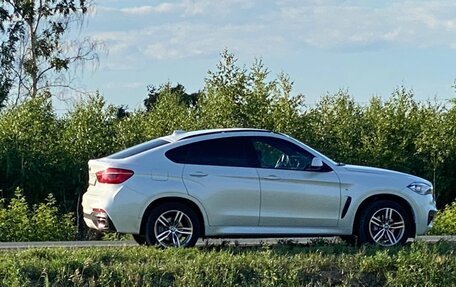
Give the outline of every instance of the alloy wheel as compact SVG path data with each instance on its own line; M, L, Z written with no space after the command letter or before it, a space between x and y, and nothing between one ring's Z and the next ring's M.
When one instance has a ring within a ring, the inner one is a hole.
M179 210L169 210L162 213L156 220L154 226L154 231L155 237L159 245L166 247L184 247L191 240L194 230L192 222L189 216L183 212Z
M402 215L398 211L393 208L389 207L385 207L378 210L374 213L370 219L368 227L369 227L369 232L372 239L375 243L384 246L392 246L400 242L403 237L405 233L405 221Z

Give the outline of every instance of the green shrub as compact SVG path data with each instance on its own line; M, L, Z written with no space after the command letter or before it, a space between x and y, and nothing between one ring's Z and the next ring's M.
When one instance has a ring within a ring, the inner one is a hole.
M17 188L14 196L5 207L6 200L0 199L0 241L48 241L71 240L75 238L75 231L72 214L68 213L63 215L59 214L55 199L50 193L44 202L30 208L23 194L21 189Z
M448 205L443 209L438 212L436 217L432 228L429 232L429 234L436 235L456 235L456 201Z
M28 241L30 236L32 233L32 225L30 219L30 211L27 204L26 200L22 193L21 189L16 189L15 197L11 199L7 207L2 207L0 210L0 241ZM6 203L2 198L2 206Z
M54 108L47 97L37 97L14 107L2 111L0 118L0 188L4 191L7 198L11 198L17 185L21 187L28 200L35 203L43 200L50 191L57 195L63 186L62 181L56 179L61 178L62 165L66 163L63 158L60 147L60 137L61 131Z

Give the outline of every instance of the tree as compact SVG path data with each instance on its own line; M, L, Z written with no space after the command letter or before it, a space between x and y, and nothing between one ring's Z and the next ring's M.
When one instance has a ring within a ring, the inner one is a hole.
M361 136L363 158L370 160L367 164L414 174L422 168L423 164L422 159L414 156L417 150L415 137L420 134L421 125L420 118L421 112L420 107L415 100L413 91L408 90L404 87L398 87L393 92L391 96L387 101L383 102L378 98L372 98L363 116L364 130Z
M200 92L190 94L186 93L184 86L178 83L175 87L171 83L167 83L157 88L153 85L147 86L148 92L148 97L144 100L144 104L148 112L152 111L156 107L157 103L161 97L168 95L169 96L175 96L178 98L179 102L183 104L188 107L195 107L201 94Z
M100 44L87 38L80 40L67 40L72 25L81 25L90 5L87 0L0 0L0 83L0 104L14 94L16 103L25 98L35 98L40 91L45 91L54 88L75 88L72 84L74 80L73 68L87 61L97 60L96 52Z
M172 89L163 89L153 111L154 112L147 112L144 118L145 122L144 130L143 131L146 138L150 139L169 134L173 132L173 130L192 130L196 129L196 116L194 112L196 110L192 107L188 107L185 103L182 102L182 98L179 94L173 93Z
M24 194L33 202L37 202L43 199L49 192L49 190L58 191L62 190L62 186L54 179L62 177L62 167L65 161L61 158L61 151L59 148L59 141L61 128L59 124L51 102L47 97L37 97L21 104L15 107L7 108L3 111L0 121L0 189L4 191L7 196L12 194L15 188L19 186L24 189ZM55 193L60 197L60 194Z
M271 77L270 72L265 66L261 59L256 59L249 68L238 66L236 56L225 49L221 54L221 58L214 71L209 71L205 81L204 91L199 103L199 128L238 127L260 128L289 133L295 135L295 125L299 118L300 110L304 103L303 95L291 96L293 83L287 75L282 73L275 78Z
M359 154L360 149L362 144L361 139L364 125L363 118L363 109L347 91L343 90L339 90L336 94L328 94L321 98L319 102L312 108L308 110L302 120L306 127L301 130L308 130L307 138L302 140L318 149L335 160L341 162L360 163L365 164Z

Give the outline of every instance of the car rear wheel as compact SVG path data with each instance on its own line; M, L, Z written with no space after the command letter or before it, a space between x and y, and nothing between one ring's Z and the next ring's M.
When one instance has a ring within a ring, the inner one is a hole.
M162 247L191 247L195 245L200 233L200 225L196 213L190 208L180 203L166 203L155 208L149 215L146 227L146 242L152 245L158 245Z
M353 235L343 235L339 236L341 240L347 244L348 245L352 246L356 245L357 241L357 236Z
M387 200L382 200L371 204L365 209L361 215L359 229L358 243L362 244L365 243L375 244L387 247L405 243L409 236L412 224L408 212L399 204L393 201Z
M146 245L146 239L144 235L138 234L132 234L132 236L135 242L139 244L140 245Z

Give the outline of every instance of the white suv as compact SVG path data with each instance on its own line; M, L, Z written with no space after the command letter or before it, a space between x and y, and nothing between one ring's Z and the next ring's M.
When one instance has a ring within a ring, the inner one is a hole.
M85 222L91 228L132 234L138 243L166 246L193 246L199 237L253 237L318 236L340 236L348 238L357 238L359 243L372 243L384 246L391 246L405 242L409 237L425 233L431 225L436 211L432 185L429 181L412 175L382 169L341 164L335 162L317 151L286 135L265 130L249 129L219 129L188 132L176 131L171 135L149 141L103 158L89 161L89 186L82 201Z

